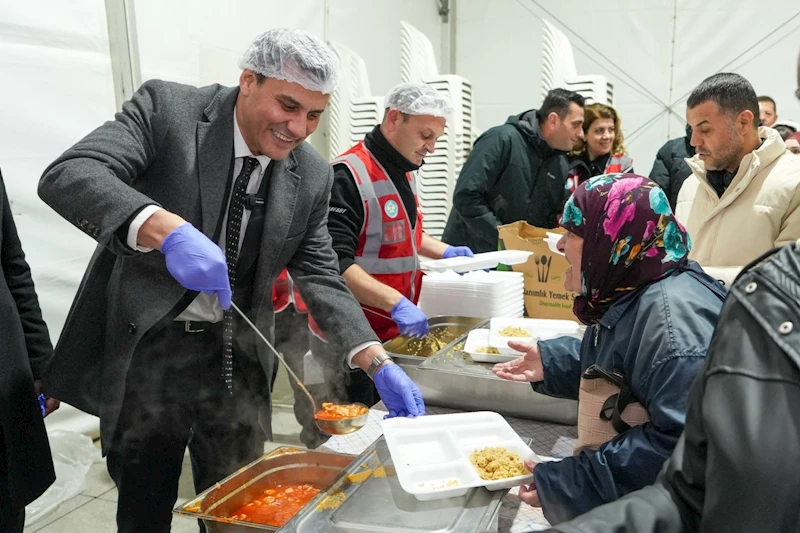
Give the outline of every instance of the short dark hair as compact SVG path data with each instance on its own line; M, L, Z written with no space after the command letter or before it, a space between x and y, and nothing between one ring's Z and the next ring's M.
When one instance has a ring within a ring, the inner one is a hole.
M774 110L777 111L777 107L775 101L771 97L764 95L757 97L757 101L760 103L765 102L770 102L772 105Z
M784 141L790 136L797 132L793 128L785 124L774 124L773 127L779 134Z
M550 114L555 112L563 122L569 111L570 104L574 103L583 109L585 101L584 97L576 92L567 90L562 88L555 88L548 92L541 106L538 111L538 120L541 122L547 119Z
M753 126L758 127L759 110L758 99L752 85L741 75L734 73L718 73L707 78L697 87L693 90L687 101L687 107L690 109L708 101L714 101L718 106L721 113L735 116L746 110L750 110L754 117Z

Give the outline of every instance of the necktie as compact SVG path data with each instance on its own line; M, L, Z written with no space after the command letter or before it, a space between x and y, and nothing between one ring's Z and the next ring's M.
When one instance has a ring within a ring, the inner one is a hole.
M238 256L238 250L247 188L251 175L259 163L257 159L250 157L244 157L242 169L234 183L228 212L226 232L226 246L225 250L231 290L235 292L236 280L236 271ZM234 310L230 308L223 314L223 355L222 376L229 391L231 394L233 389L232 382L233 360L232 350L234 321Z

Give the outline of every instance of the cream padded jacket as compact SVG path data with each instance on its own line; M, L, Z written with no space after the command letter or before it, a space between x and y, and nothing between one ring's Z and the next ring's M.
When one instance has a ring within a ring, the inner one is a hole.
M744 157L729 187L720 199L707 181L704 164L697 155L686 160L693 173L684 183L680 191L676 208L676 217L688 229L693 246L689 257L699 263L709 275L724 282L728 288L744 266L768 250L800 239L800 157L789 152L779 134L774 129L762 127L758 132L763 141L759 148Z

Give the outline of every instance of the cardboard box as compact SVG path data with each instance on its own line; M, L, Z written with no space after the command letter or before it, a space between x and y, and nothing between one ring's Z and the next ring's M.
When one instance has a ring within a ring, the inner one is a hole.
M564 289L564 274L569 266L564 256L551 252L545 240L547 232L564 234L564 229L544 229L532 226L523 221L519 221L498 227L500 242L498 248L530 251L534 253L526 263L512 266L514 272L523 272L526 315L531 318L558 319L577 320L572 310L575 294Z

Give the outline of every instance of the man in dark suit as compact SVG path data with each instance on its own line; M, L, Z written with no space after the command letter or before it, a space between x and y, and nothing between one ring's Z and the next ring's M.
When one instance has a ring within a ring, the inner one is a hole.
M198 493L262 454L265 435L258 423L259 415L269 412L269 379L273 363L268 349L230 309L231 298L269 338L275 338L270 286L283 268L287 268L322 329L348 349L347 363L370 374L383 400L405 416L425 413L419 390L386 355L339 273L326 223L333 176L328 164L304 141L315 129L339 76L335 55L318 39L296 30L271 30L256 38L240 62L243 71L237 88L214 86L198 88L159 81L146 82L116 117L73 146L46 170L39 185L40 196L64 217L100 243L77 294L45 380L54 396L100 417L103 452L108 455L108 469L119 490L117 521L119 532L169 531L184 451L188 443Z
M29 268L20 243L2 178L0 173L0 262L3 266L0 281L0 376L0 532L23 533L25 506L43 493L56 478L42 416L58 408L58 400L47 399L41 411L36 395L42 393L41 377L53 351L48 331L43 319Z

